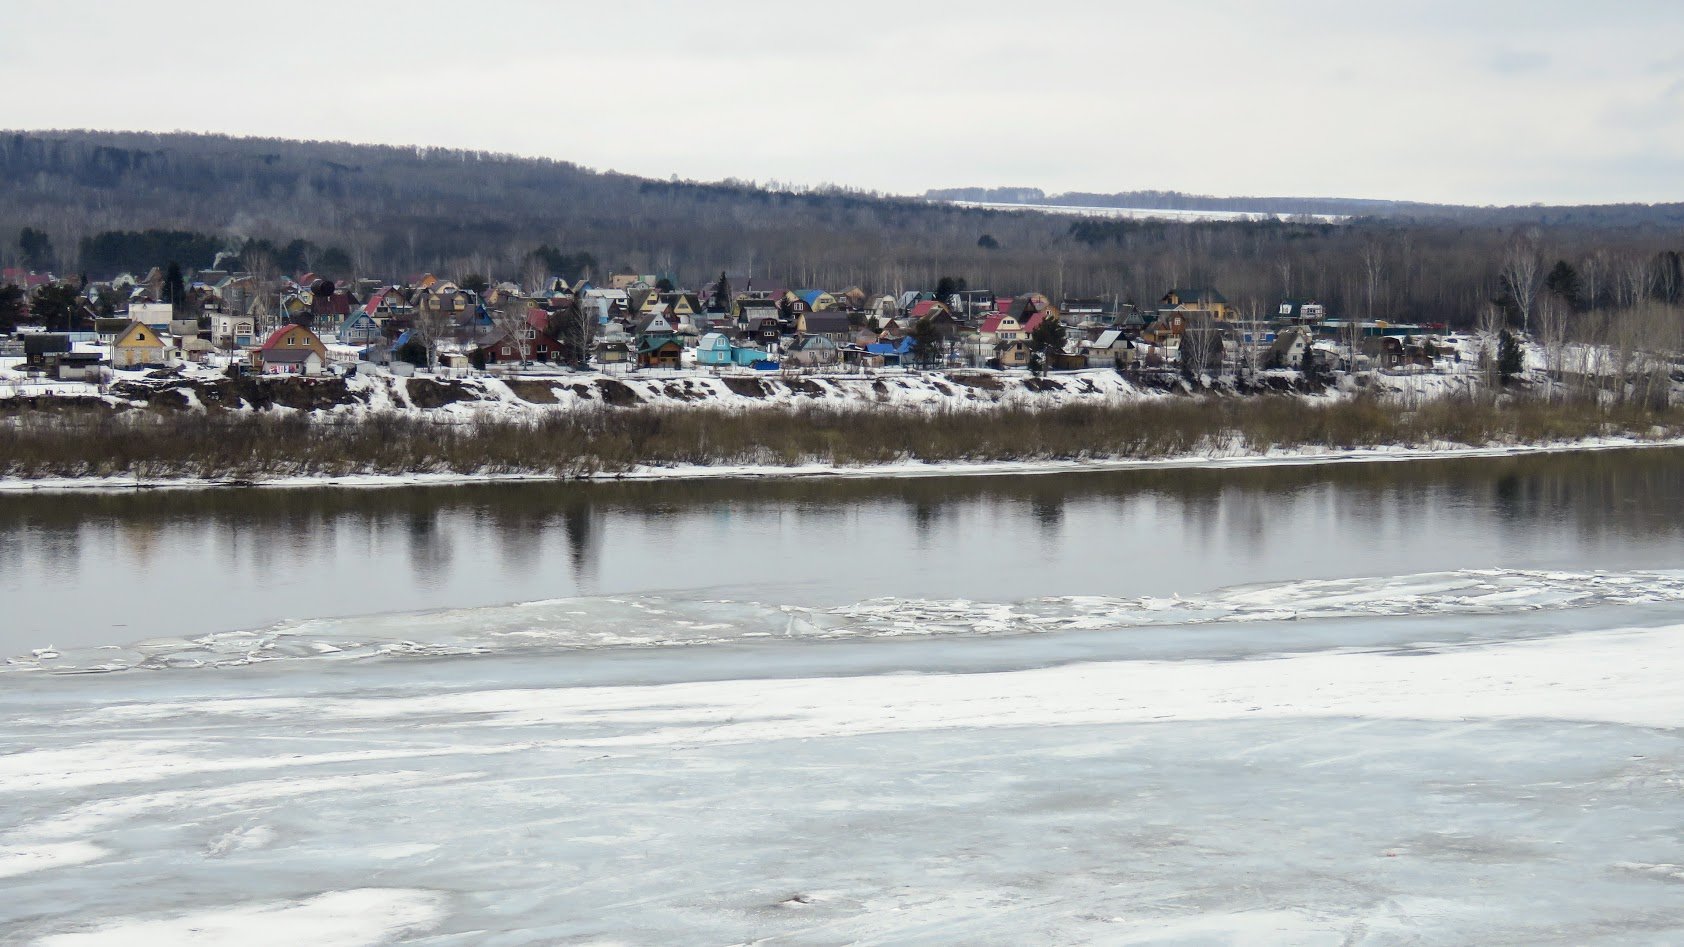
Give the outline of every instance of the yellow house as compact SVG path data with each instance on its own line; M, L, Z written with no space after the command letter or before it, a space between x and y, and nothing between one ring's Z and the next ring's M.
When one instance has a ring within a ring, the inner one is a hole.
M675 316L687 316L694 315L697 311L692 301L693 297L688 293L672 293L663 295L663 300L669 304L671 314Z
M145 365L164 364L166 347L157 332L138 322L132 320L112 341L112 365L116 368L130 368Z
M809 311L824 311L837 308L839 303L836 296L826 291L809 289L797 291L793 290L786 292L785 299L791 302L804 302Z
M1191 288L1187 289L1172 289L1160 300L1160 312L1208 313L1210 317L1219 321L1228 321L1235 318L1236 312L1219 292L1208 288Z
M1014 316L1008 313L997 313L986 318L978 329L982 342L990 344L1022 339L1025 335L1022 323Z
M288 324L281 327L271 334L258 349L252 352L253 366L266 373L299 373L312 374L311 364L317 372L328 363L328 354L325 345L313 331L306 327ZM312 362L309 358L312 354L315 358Z

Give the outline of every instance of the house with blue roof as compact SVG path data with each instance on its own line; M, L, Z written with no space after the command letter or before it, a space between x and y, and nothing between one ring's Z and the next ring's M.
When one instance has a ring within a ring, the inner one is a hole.
M808 311L821 311L835 308L838 304L838 300L834 295L822 290L812 289L794 290L794 296L806 304Z

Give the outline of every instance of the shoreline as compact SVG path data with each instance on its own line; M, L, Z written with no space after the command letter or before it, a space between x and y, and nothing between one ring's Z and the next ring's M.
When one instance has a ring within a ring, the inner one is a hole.
M1551 443L1467 446L1353 448L1346 450L1308 449L1265 453L1193 454L1156 458L1100 458L1077 460L990 461L934 463L915 461L860 465L817 463L797 465L758 465L752 464L639 466L620 472L570 476L545 473L494 472L469 474L416 472L388 474L296 475L261 480L183 477L0 478L0 497L45 493L87 493L150 490L268 489L336 488L355 489L533 483L597 483L777 479L893 479L946 477L1031 476L1131 470L1213 470L1315 465L1502 458L1535 455L1684 447L1684 437L1647 440L1631 437L1610 437Z

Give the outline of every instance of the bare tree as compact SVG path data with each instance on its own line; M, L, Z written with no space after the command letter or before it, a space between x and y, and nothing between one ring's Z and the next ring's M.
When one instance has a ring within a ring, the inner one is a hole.
M1649 296L1653 282L1653 274L1650 258L1641 254L1633 254L1625 259L1621 268L1620 291L1623 305L1628 308L1637 306Z
M1568 305L1562 298L1554 294L1546 294L1539 303L1539 339L1544 353L1546 372L1551 380L1550 395L1553 399L1563 371L1563 356L1566 342Z
M441 306L418 305L413 317L412 329L417 341L425 348L427 359L427 366L430 371L436 371L439 343L454 337L455 323L454 313Z
M1583 307L1588 310L1598 309L1605 284L1607 275L1610 269L1607 250L1599 249L1583 258L1580 268Z
M1530 320L1540 283L1540 268L1539 255L1536 243L1530 237L1512 242L1505 252L1501 272L1502 279L1521 317L1523 332L1530 333Z
M1366 303L1365 318L1372 322L1377 318L1376 305L1385 273L1384 251L1378 241L1371 239L1363 244L1360 255Z
M562 346L576 367L584 368L588 366L592 357L600 326L597 313L594 308L582 304L575 296L567 304L554 312L551 321L551 334Z
M1504 315L1501 309L1495 304L1488 304L1481 312L1478 325L1480 340L1480 366L1485 376L1487 390L1494 394L1498 389L1498 356L1499 334L1503 327Z
M512 344L516 349L521 367L530 364L532 344L537 332L528 320L529 308L526 300L519 297L505 297L502 304L490 311L491 320L498 334L499 344Z

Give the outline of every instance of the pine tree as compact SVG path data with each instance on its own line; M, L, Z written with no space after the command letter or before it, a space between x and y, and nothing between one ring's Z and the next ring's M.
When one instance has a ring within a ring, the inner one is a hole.
M1045 316L1031 333L1029 342L1032 354L1030 362L1030 371L1038 376L1045 373L1049 360L1054 353L1063 353L1067 339L1067 331L1060 321L1050 316Z
M911 354L915 363L923 367L927 367L935 363L939 356L941 345L941 335L929 318L925 317L917 321L913 326L910 333L911 343Z
M45 232L29 227L24 227L20 233L19 242L24 268L34 271L42 271L51 269L55 261L54 249L50 238Z
M1546 291L1558 297L1575 310L1582 308L1580 279L1576 270L1566 260L1559 260L1547 275L1544 284Z
M172 304L172 313L178 317L187 309L187 294L182 271L178 263L172 261L168 263L163 289L164 301Z
M1509 329L1504 329L1499 335L1498 358L1498 371L1501 381L1506 383L1512 378L1522 373L1524 365L1521 346L1517 337Z
M715 287L715 291L712 303L714 312L729 312L731 308L731 288L725 272L721 271Z

